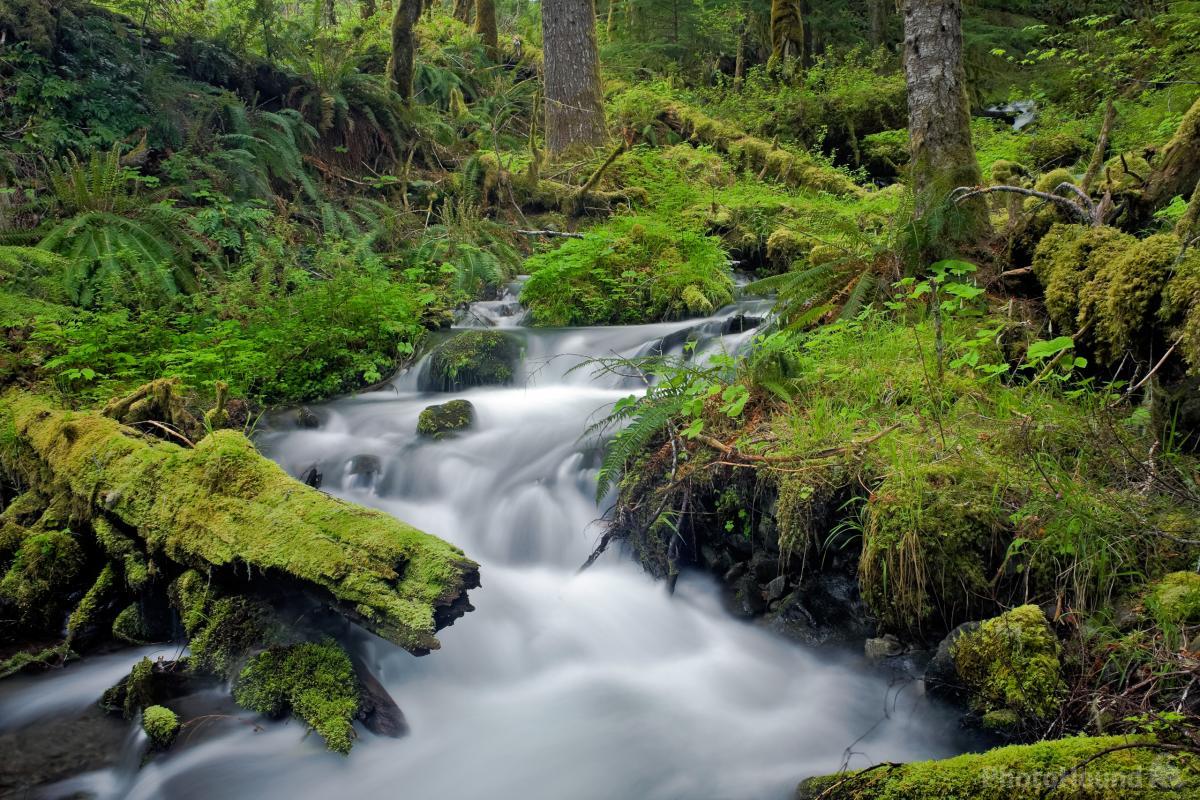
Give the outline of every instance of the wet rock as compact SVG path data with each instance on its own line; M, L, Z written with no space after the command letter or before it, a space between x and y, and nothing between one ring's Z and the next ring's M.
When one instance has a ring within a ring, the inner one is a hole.
M439 440L471 426L474 420L474 406L468 401L459 399L425 408L420 414L417 425L417 432L424 436Z
M786 591L787 585L787 580L786 576L781 575L768 582L765 589L767 603L771 603L782 598Z
M378 476L382 471L382 464L379 457L371 454L364 454L352 457L347 467L347 473L351 478L354 485L359 488L369 488L373 486Z
M297 426L303 429L315 429L320 427L320 421L317 415L310 409L306 406L302 406L296 412L296 422Z
M453 392L476 386L503 385L511 382L515 373L515 365L520 352L519 342L513 337L497 330L466 330L436 348L430 358L428 374L424 377L422 388L428 390Z
M864 646L864 654L870 661L877 661L901 655L904 651L904 647L897 637L891 634L886 634L881 637L867 639Z
M793 592L781 601L777 610L764 619L763 623L766 628L793 641L809 644L821 644L828 638L828 634L805 606L799 592Z
M956 668L952 654L952 647L959 637L977 630L982 623L978 621L970 621L961 624L951 631L939 644L934 655L926 669L923 677L927 693L932 696L941 698L953 702L962 702L966 696L966 690Z
M721 331L724 335L745 333L758 327L762 324L763 320L761 317L741 314L737 314L727 319Z
M313 464L303 472L301 479L303 483L313 488L319 489L323 481L323 474L317 465Z
M744 616L751 617L760 615L766 611L766 602L761 586L752 573L746 573L735 581L734 586L736 604L735 610Z

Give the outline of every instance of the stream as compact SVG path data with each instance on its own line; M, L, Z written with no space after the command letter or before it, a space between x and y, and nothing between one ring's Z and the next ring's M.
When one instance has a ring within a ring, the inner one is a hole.
M29 798L279 798L382 797L523 800L711 800L789 797L799 779L849 766L947 756L966 749L953 714L926 701L916 684L894 682L855 653L801 646L731 615L715 579L685 572L672 595L615 547L585 573L577 572L602 532L594 496L600 453L596 442L580 435L619 398L640 390L637 381L573 368L586 356L680 351L692 339L698 354L743 347L770 302L745 297L707 319L639 326L544 330L520 327L522 311L512 297L474 305L463 326L501 326L522 340L525 354L513 386L437 395L421 391L424 361L376 391L312 407L321 423L317 429L298 428L293 414L275 419L257 440L263 451L297 477L317 465L326 491L385 511L458 545L481 564L482 587L470 593L475 610L439 634L443 649L421 659L356 628L352 644L404 710L412 732L400 741L362 733L350 757L331 754L297 722L267 722L231 707L183 731L173 751L138 766L145 739L134 723L114 721L106 758L82 759ZM100 693L151 648L94 657L56 672L0 682L0 747L53 722L87 717ZM468 398L475 407L476 425L462 436L435 442L415 435L421 409L454 397ZM221 692L210 691L195 703L211 710Z

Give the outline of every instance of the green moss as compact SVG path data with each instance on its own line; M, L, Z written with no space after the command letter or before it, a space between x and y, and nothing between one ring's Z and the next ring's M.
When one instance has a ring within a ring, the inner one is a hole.
M160 705L152 705L143 710L142 727L150 741L152 748L159 750L168 749L178 734L180 724L177 715L169 709Z
M1041 168L1065 166L1073 163L1088 152L1089 147L1082 137L1074 133L1065 131L1055 131L1036 135L1026 144L1026 151L1032 163Z
M1002 159L992 163L990 172L993 183L1007 185L1025 185L1029 175L1029 170L1024 166L1014 161Z
M1075 737L999 748L980 754L969 754L945 760L912 763L857 773L824 776L803 782L796 793L797 800L812 800L819 795L825 800L1011 800L1044 796L1046 800L1156 800L1174 797L1191 797L1200 791L1200 758L1192 754L1154 750L1155 741L1148 737ZM1105 751L1133 744L1145 744L1149 747ZM1053 792L1048 790L1062 777L1062 782Z
M21 624L37 627L53 625L61 620L69 592L82 571L85 563L84 551L75 537L69 531L49 531L30 534L21 544L10 567L0 582L0 598L14 606Z
M348 753L352 746L352 722L358 709L358 687L352 663L343 649L333 641L270 649L256 656L241 672L234 687L234 699L243 707L271 716L279 716L289 711L305 721L323 738L330 749L342 753Z
M1165 576L1150 586L1144 601L1146 608L1169 640L1178 645L1179 634L1182 628L1200 624L1200 574L1193 572L1175 572Z
M519 354L519 344L514 338L500 331L488 330L465 330L435 349L430 358L430 368L435 387L442 391L458 391L472 386L503 385L511 382L514 372L514 366Z
M417 433L437 440L467 428L472 424L473 416L473 405L468 401L459 399L443 404L430 406L424 409L418 417Z
M1135 241L1133 237L1109 227L1090 227L1079 225L1055 224L1038 245L1033 262L1034 273L1043 285L1046 306L1052 320L1064 329L1072 331L1077 329L1080 312L1080 296L1097 272L1097 263L1109 261ZM1095 263L1092 258L1093 252L1097 254Z
M138 603L132 603L118 613L112 624L112 635L118 640L135 645L147 643L151 637L140 609Z
M531 275L520 295L537 325L552 326L643 323L707 313L731 301L733 285L728 263L720 240L653 216L621 216L586 234L583 240L570 240L556 250L534 256L525 263Z
M115 593L116 583L113 567L109 564L105 564L93 584L80 601L68 619L66 641L68 645L83 631L97 624L99 615L103 612L104 607L111 603Z
M139 535L148 551L182 564L219 567L234 565L259 572L278 571L329 595L332 607L399 644L420 653L437 647L435 609L457 600L476 579L476 567L458 548L421 532L384 513L355 506L300 484L258 453L240 432L214 431L191 449L128 435L117 422L99 415L54 410L35 396L13 393L0 402L12 414L23 441L29 444L45 468L28 477L36 482L48 478L83 504L96 503L110 517Z
M1159 321L1172 329L1175 336L1179 338L1181 351L1193 375L1200 373L1200 249L1193 247L1175 268L1163 291L1161 307L1159 313Z
M53 665L60 665L78 657L75 652L57 645L37 652L30 652L22 651L0 662L0 679L35 668L46 668Z
M118 530L108 520L100 515L92 518L92 529L105 554L111 559L119 561L122 565L126 585L132 590L140 590L150 578L150 572L145 556L134 539Z
M1173 236L1164 234L1130 242L1118 251L1113 249L1091 252L1090 267L1095 270L1095 278L1081 291L1079 325L1093 324L1093 336L1101 355L1110 359L1120 358L1126 351L1136 346L1145 328L1153 322L1158 313L1161 293L1172 271L1180 242Z
M990 715L993 725L1006 721L1034 724L1047 720L1057 714L1065 689L1059 657L1060 646L1041 609L1033 604L1014 609L983 623L978 629L961 635L952 646L951 653L960 678L968 690L972 708L981 715Z
M101 701L102 706L113 709L120 709L126 719L133 719L139 710L151 706L154 693L154 667L149 658L143 658L132 667L128 676L115 686L106 691Z
M1038 177L1034 185L1034 189L1041 192L1054 193L1056 188L1064 183L1075 184L1075 178L1073 173L1066 169L1061 168L1050 171ZM1029 204L1036 205L1043 201L1032 199Z
M1003 469L988 461L971 459L923 464L894 470L875 490L867 506L867 522L859 571L863 595L874 613L890 628L903 631L953 626L979 612L979 599L991 595L989 584L997 557L1005 549L1006 517L1000 502L1009 480Z
M191 569L178 577L171 587L170 594L188 636L191 653L190 664L193 669L212 673L228 679L232 678L247 651L271 642L271 610L265 604L247 597L222 595L203 575Z

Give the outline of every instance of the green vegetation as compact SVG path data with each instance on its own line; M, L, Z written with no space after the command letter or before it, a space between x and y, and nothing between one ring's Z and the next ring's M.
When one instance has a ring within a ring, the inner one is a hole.
M279 716L289 711L305 721L323 738L330 749L342 753L349 753L352 745L352 722L358 709L358 691L353 666L345 651L335 643L328 641L320 643L311 642L283 648L270 649L254 657L239 674L234 689L235 700L244 707L271 716Z
M153 705L144 709L142 719L142 727L150 741L152 749L163 750L168 749L177 736L180 726L177 715L169 709L160 705Z
M511 382L516 361L520 351L519 344L514 338L498 331L465 330L436 348L431 355L429 366L435 388L444 391L458 391L472 386L501 385Z

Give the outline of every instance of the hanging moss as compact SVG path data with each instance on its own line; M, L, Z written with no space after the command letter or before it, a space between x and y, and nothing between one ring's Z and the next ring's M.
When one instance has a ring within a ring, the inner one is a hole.
M145 644L151 639L151 635L146 624L138 604L132 603L127 606L114 618L111 631L114 638L127 643L136 645Z
M307 722L324 740L329 749L347 754L352 746L352 722L358 710L359 699L357 682L350 658L338 644L328 640L321 643L307 643L268 650L255 657L240 673L234 688L234 699L243 707L274 717L290 712Z
M1027 604L984 622L978 629L963 634L952 645L951 654L959 676L967 689L973 710L985 717L985 722L996 728L1014 728L1020 725L1033 725L1049 719L1057 713L1065 688L1059 656L1060 646L1041 609Z
M10 567L0 582L0 600L12 604L21 624L32 627L47 627L61 622L61 615L66 611L70 591L81 574L85 563L84 552L77 540L68 530L32 533L21 544Z
M266 604L247 597L224 595L196 570L189 570L178 577L170 589L170 594L187 634L191 653L189 663L192 669L208 672L231 679L248 651L272 642L271 612Z
M93 584L80 601L68 619L66 641L68 645L89 628L93 628L100 622L99 617L104 613L105 607L111 604L116 591L116 583L113 566L105 564Z
M142 727L150 741L152 749L165 750L169 748L174 741L178 733L180 725L177 715L169 709L160 705L152 705L143 710Z
M122 563L125 582L129 589L137 591L142 588L150 578L150 571L146 560L140 548L133 538L121 532L103 516L97 516L92 519L92 529L98 541L108 557Z

